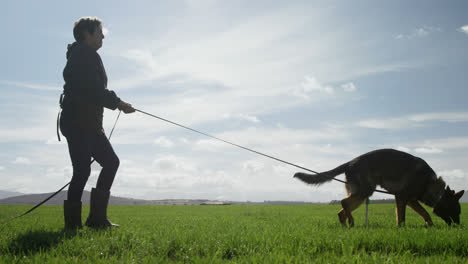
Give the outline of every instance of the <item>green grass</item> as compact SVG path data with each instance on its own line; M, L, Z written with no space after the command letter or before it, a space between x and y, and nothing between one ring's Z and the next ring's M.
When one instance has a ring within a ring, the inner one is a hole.
M364 206L355 211L356 228L341 228L336 214L340 207L336 205L242 206L110 206L109 218L122 226L118 229L96 230L85 228L74 233L63 231L63 210L61 206L44 206L27 216L0 227L0 263L151 263L174 262L197 263L370 263L468 263L468 235L465 224L451 229L441 220L432 214L435 226L427 229L422 219L408 208L406 227L396 228L395 206L391 204L371 204L369 208L369 226L364 226ZM0 206L0 221L30 209L30 206ZM462 204L461 223L468 223L468 204ZM85 221L89 207L84 207L82 216Z

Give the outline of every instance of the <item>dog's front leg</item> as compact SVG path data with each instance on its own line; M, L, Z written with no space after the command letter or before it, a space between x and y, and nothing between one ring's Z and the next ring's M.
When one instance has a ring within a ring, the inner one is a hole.
M406 198L396 195L395 197L396 205L396 211L397 223L399 227L403 225L405 221L405 211L407 203L408 202Z
M433 226L433 223L430 216L425 209L421 206L419 202L415 200L408 202L408 206L411 208L422 217L425 221L427 226Z

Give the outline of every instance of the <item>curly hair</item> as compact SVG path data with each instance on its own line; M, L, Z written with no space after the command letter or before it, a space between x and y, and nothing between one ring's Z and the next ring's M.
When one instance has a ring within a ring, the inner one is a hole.
M75 40L79 42L84 40L84 37L83 32L86 31L91 34L94 34L95 30L100 26L102 25L102 21L96 17L83 17L79 19L74 23L73 33Z

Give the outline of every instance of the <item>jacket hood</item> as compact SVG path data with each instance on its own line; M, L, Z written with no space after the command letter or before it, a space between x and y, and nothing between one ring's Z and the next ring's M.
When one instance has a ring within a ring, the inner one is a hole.
M77 42L73 42L72 44L68 44L67 49L66 55L67 61L70 57L71 53L73 50L73 49L77 48L75 47L79 45L79 43Z

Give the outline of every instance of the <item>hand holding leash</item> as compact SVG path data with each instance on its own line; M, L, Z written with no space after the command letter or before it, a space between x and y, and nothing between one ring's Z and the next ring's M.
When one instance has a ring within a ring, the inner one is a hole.
M122 111L126 114L135 112L136 111L131 104L128 103L123 101L120 101L118 105L118 109Z

